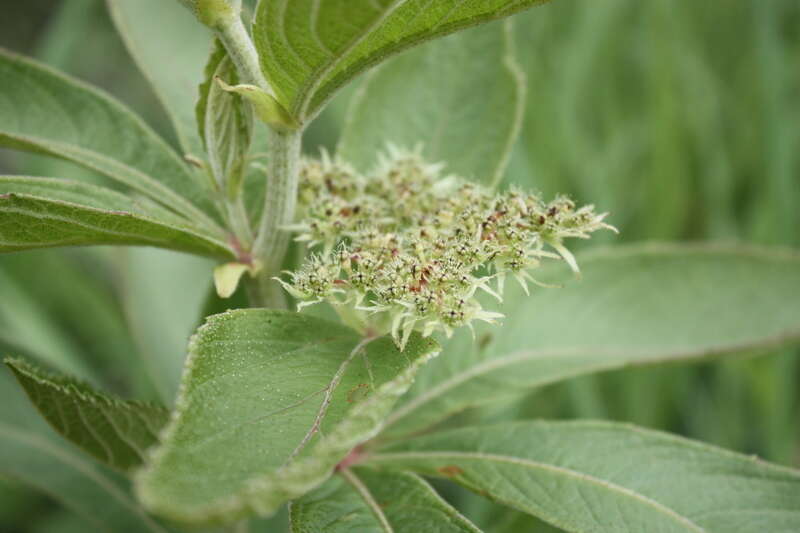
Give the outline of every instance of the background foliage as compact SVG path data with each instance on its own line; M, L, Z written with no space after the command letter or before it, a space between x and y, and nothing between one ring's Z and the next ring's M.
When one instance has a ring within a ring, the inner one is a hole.
M517 57L528 78L528 105L521 139L512 155L505 181L541 190L547 197L562 191L612 212L610 220L622 233L597 237L615 242L649 240L732 241L800 246L800 45L800 5L794 0L734 0L727 2L605 0L599 3L557 2L515 16ZM98 249L33 252L0 256L0 349L29 356L127 396L173 399L188 336L204 314L210 261L152 249ZM516 418L607 418L666 430L794 466L800 466L800 357L787 349L770 357L732 359L717 363L625 370L575 380L537 392L526 400L462 415L493 420ZM125 52L100 0L54 1L18 2L0 22L0 46L26 53L105 88L141 112L156 129L169 137L167 119ZM63 532L84 530L86 520L67 511L70 501L57 501L0 475L0 531ZM520 516L509 512L500 517L478 500L446 484L443 493L488 531L518 531ZM40 157L0 151L0 172L103 179ZM306 135L307 151L336 144L350 91L343 92ZM0 435L26 416L27 405L8 375L1 375L0 393L11 400L0 412ZM123 525L128 508L108 510ZM55 496L59 481L73 488L76 484L54 478L50 490Z

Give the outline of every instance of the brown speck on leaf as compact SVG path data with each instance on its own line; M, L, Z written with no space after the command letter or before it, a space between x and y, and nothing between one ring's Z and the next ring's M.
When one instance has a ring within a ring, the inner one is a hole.
M455 465L447 465L436 469L438 472L447 477L455 477L464 473L463 469Z
M369 385L366 383L361 383L356 386L352 388L347 392L346 399L347 403L354 403L359 400L364 399L369 393Z
M486 348L486 347L491 341L493 337L492 334L487 332L482 335L479 338L477 343L479 350L482 350Z

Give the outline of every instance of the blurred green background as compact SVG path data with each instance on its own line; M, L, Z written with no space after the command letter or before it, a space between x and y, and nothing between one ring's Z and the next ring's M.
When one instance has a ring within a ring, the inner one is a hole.
M528 76L528 106L523 130L505 180L542 191L547 196L564 191L607 212L621 235L600 235L592 243L652 240L687 241L737 241L800 247L800 3L796 0L727 0L709 3L692 0L558 0L515 17L518 56ZM5 353L24 354L125 395L171 401L187 337L201 318L210 283L208 261L163 251L100 248L23 253L0 257L0 349ZM800 353L788 349L765 357L732 359L721 362L619 371L550 387L520 402L484 411L481 416L580 417L608 418L663 429L789 465L800 466ZM6 5L0 21L0 46L33 56L108 90L143 114L151 125L173 140L168 121L116 35L101 0L30 0ZM0 532L86 532L86 522L58 506L46 485L34 490L0 474ZM98 179L66 164L0 150L0 172ZM477 522L492 522L489 531L539 531L539 526L510 512L499 518L474 498L448 488ZM306 139L308 151L335 144L349 92L344 92L312 127ZM3 426L13 419L28 425L24 402L4 402L0 414ZM14 394L7 373L0 375L4 400Z

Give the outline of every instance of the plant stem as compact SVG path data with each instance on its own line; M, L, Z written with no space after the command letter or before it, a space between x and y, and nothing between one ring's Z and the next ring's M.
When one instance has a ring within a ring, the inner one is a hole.
M264 210L257 229L252 250L253 258L261 262L262 270L258 278L250 283L248 289L253 305L270 307L285 307L285 297L271 277L278 275L288 248L289 234L281 228L293 222L297 193L297 181L302 131L280 131L270 128L268 143L267 182ZM219 22L216 30L236 67L242 81L258 86L274 96L272 89L261 71L258 54L237 10L236 15Z
M217 34L233 62L242 81L259 87L274 95L271 87L264 76L261 70L257 52L248 32L243 23L238 10L234 15L221 21L217 27Z
M270 132L267 167L267 187L265 203L253 250L254 255L261 258L266 272L274 274L278 273L288 248L289 240L289 233L281 228L293 222L297 196L297 187L301 140L301 132L297 131L278 132L274 130Z

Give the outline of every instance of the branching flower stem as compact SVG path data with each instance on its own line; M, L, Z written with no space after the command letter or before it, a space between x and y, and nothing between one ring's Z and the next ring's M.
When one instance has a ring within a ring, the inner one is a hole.
M267 185L263 213L257 229L251 253L253 259L261 262L261 271L248 290L253 305L268 307L286 307L284 294L271 278L279 272L289 244L289 235L282 228L292 223L295 212L302 129L290 131L269 128L267 174ZM235 65L242 81L257 86L274 97L274 92L262 72L257 52L250 36L241 19L240 12L237 8L233 14L218 21L215 30Z

